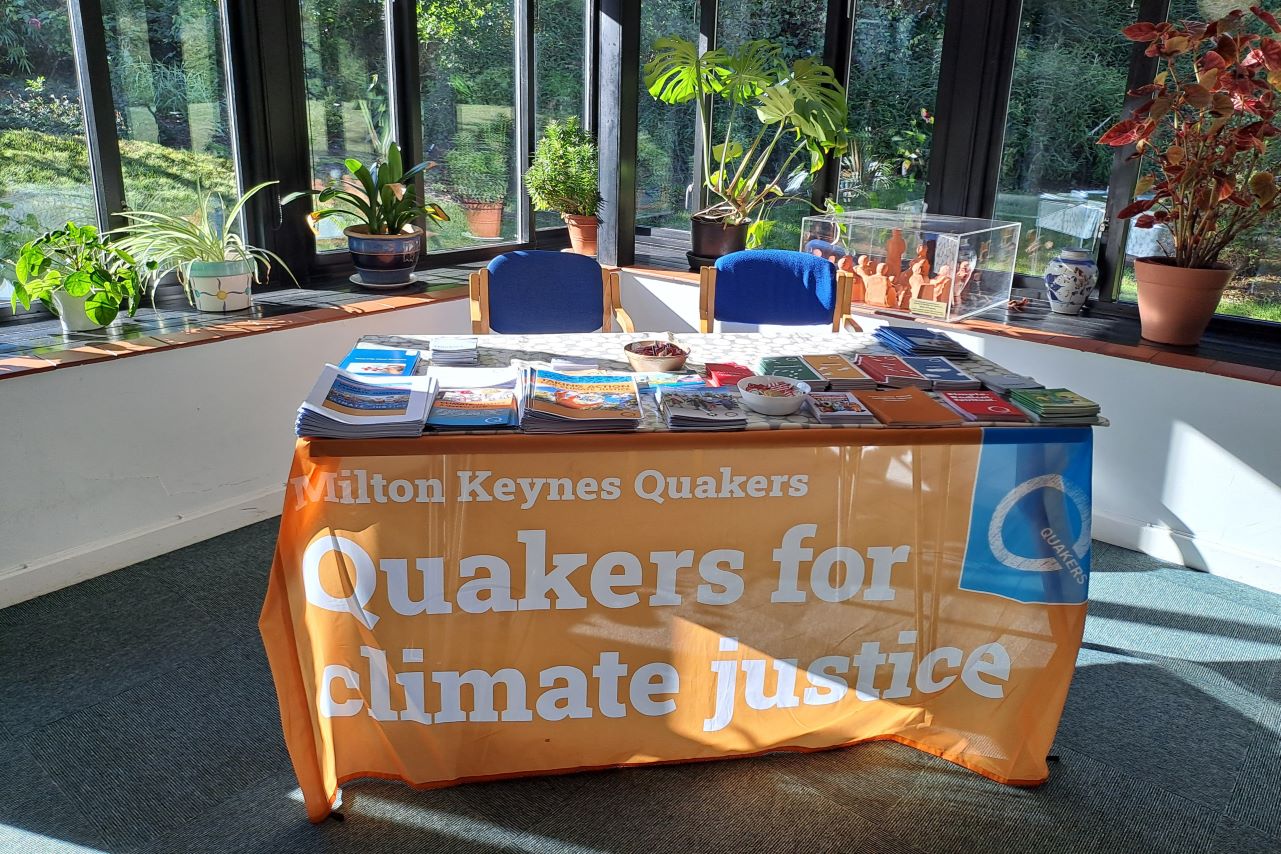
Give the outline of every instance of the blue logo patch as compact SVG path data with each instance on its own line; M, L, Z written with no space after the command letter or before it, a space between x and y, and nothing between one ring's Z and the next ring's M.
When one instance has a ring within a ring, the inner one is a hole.
M959 588L993 594L1024 603L1055 604L1078 604L1086 601L1090 568L1091 524L1092 429L1084 428L987 428L984 433L972 505L970 525Z

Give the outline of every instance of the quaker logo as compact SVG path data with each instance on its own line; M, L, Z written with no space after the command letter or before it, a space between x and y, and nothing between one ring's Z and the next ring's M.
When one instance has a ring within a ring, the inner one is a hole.
M1085 429L1047 428L986 428L974 492L966 551L959 585L961 589L993 594L1024 603L1077 604L1086 601L1090 568L1092 431Z

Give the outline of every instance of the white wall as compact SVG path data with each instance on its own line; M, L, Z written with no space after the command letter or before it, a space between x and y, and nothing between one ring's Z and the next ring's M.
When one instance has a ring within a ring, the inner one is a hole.
M1099 402L1112 426L1095 431L1093 532L1098 539L1281 593L1281 405L1281 387L1210 375L992 335L951 331L967 347L1007 368L1034 376L1048 386L1067 386ZM652 275L624 273L621 288L624 305L639 329L697 330L697 285ZM885 320L858 318L869 331Z
M298 404L314 383L320 364L341 359L362 334L467 333L471 328L465 299L185 347L0 380L0 608L280 513L294 438L292 427Z

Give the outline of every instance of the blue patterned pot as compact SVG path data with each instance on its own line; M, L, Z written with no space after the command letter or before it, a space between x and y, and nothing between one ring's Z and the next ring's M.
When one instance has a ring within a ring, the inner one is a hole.
M191 264L189 272L190 294L194 307L203 312L227 312L248 309L252 303L253 267L244 261L226 261L222 262L196 262Z
M1047 266L1045 277L1047 295L1052 312L1073 315L1078 314L1097 284L1098 269L1091 252L1081 249L1064 249Z
M343 230L348 239L350 253L360 279L365 284L382 286L409 283L423 244L423 232L415 226L411 232L394 235L372 235L361 229L353 226Z

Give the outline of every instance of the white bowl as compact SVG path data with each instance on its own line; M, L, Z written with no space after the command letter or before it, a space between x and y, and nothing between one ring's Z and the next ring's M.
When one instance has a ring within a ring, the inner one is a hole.
M737 383L744 406L760 414L772 416L785 416L797 412L805 402L805 395L810 392L810 386L803 382L782 376L764 375L744 378ZM793 388L793 393L786 396L770 396L748 391L747 386L756 384L784 384Z

